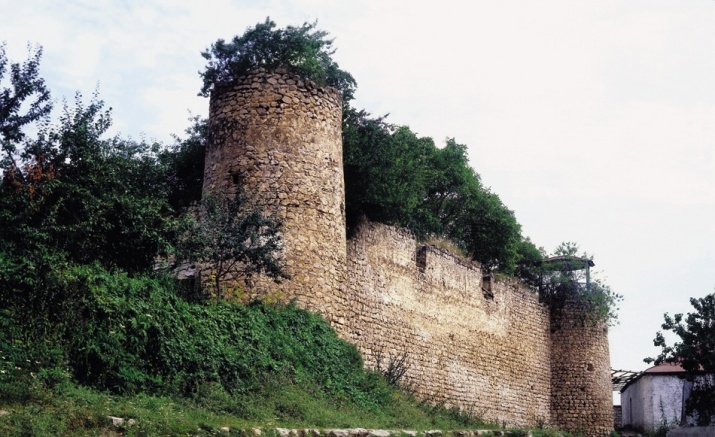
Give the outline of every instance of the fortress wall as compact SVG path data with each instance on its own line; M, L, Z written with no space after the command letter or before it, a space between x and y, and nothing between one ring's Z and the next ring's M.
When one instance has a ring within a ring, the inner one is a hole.
M369 367L374 367L376 355L381 352L385 360L407 351L410 368L405 378L420 398L459 406L487 419L517 426L535 425L550 421L551 359L548 310L539 304L536 294L513 281L491 283L490 292L478 266L434 246L420 247L408 231L366 221L348 243L348 281L346 299L340 306L345 310L337 320L328 317L341 335L358 346Z
M346 241L342 163L341 119L342 104L338 92L285 73L259 70L212 94L210 110L210 138L206 156L204 190L234 194L241 185L254 203L283 220L283 255L292 279L279 286L261 277L246 298L297 300L298 306L321 313L343 338L358 346L368 367L375 367L377 355L383 355L383 367L392 358L407 352L409 369L404 382L410 384L419 398L454 405L489 420L512 426L533 426L548 423L559 428L604 437L613 428L607 335L603 326L584 325L580 312L568 306L554 316L538 300L537 294L514 280L496 281L484 277L479 266L433 246L420 247L408 231L365 221L350 241ZM235 278L228 278L225 286L234 287Z
M333 296L340 295L343 288L345 267L345 227L341 124L342 102L339 93L334 88L320 87L309 81L287 73L259 70L240 79L230 86L212 92L210 107L210 137L205 166L204 191L222 191L233 195L241 185L255 204L260 205L265 213L275 215L283 220L284 259L292 279L279 286L265 278L259 278L253 290L255 295L278 294L281 299L289 300L296 297L303 308L320 310L330 305ZM226 287L233 286L234 278L227 278Z

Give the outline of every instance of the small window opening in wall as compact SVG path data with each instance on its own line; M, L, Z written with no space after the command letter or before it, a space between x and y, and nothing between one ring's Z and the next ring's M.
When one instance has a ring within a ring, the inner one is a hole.
M416 257L416 264L420 272L424 273L426 266L427 262L426 261L427 250L427 246L421 246L417 248Z
M493 279L491 275L484 275L482 281L482 288L483 294L485 299L492 300L494 299L494 294L492 290L492 285Z
M587 370L590 371L594 371L594 367L592 363L588 363L587 366Z
M238 173L232 173L231 175L232 183L235 185L240 185L242 182L242 178L240 174Z

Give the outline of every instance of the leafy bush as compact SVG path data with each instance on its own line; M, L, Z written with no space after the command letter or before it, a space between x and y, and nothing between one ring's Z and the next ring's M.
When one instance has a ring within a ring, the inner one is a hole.
M72 377L83 384L118 393L139 392L196 395L206 384L218 384L228 393L245 393L259 389L269 379L283 379L288 382L308 381L316 384L327 392L368 405L379 405L387 395L379 390L379 377L362 371L362 361L356 349L338 338L323 318L292 306L272 307L258 303L248 306L226 303L206 305L188 303L178 297L171 279L109 272L98 265L68 265L45 282L51 294L64 297L66 302L55 307L55 313L48 319L27 314L12 320L23 325L45 326L44 332L53 332L55 337L43 339L61 347ZM5 300L6 312L23 304L24 297L16 296L20 301ZM35 293L35 299L47 292Z
M572 242L564 242L557 247L552 257L520 266L522 275L531 286L538 287L540 301L548 305L553 312L559 312L568 301L583 315L585 321L597 324L605 322L607 326L612 326L618 323L618 306L624 297L614 291L601 279L590 274L591 258L587 253L578 254L578 246Z
M204 84L199 95L208 96L216 88L229 84L236 79L257 68L265 68L271 70L282 68L318 83L334 87L341 91L345 102L352 99L356 83L350 74L340 69L338 65L332 58L334 51L331 40L325 39L329 33L315 29L316 23L305 23L299 27L289 26L284 29L276 29L276 23L266 17L265 22L259 23L254 27L250 27L240 36L235 36L229 44L222 39L218 40L201 54L208 62L202 76Z
M200 201L202 196L204 172L205 154L208 143L208 120L197 116L188 118L191 124L185 131L186 137L182 139L175 135L175 143L168 149L161 152L159 156L162 165L166 167L169 189L168 202L174 210L179 213L185 211L192 203Z

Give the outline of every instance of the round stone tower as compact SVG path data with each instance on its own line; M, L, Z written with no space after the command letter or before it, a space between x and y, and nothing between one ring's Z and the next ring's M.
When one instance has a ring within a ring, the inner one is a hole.
M552 318L551 339L552 343L551 376L551 418L554 426L560 429L588 437L605 437L614 429L609 347L605 322L594 322L572 297L564 302L563 307L552 309Z
M329 87L322 87L281 70L273 72L258 70L239 79L231 86L215 90L211 95L209 121L210 137L205 163L204 192L222 191L233 195L240 186L252 201L260 205L265 213L274 215L283 220L283 255L291 278L279 286L266 278L258 278L249 294L253 297L269 296L285 301L296 299L301 307L329 313L331 299L343 288L346 262L346 248L341 126L342 102L338 91Z

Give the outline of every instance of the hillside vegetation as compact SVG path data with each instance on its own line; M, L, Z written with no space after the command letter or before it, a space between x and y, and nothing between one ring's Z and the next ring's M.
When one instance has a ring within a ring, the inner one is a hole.
M291 306L244 305L233 303L187 303L174 279L110 272L97 264L83 266L66 264L44 279L44 287L35 291L14 289L7 279L13 266L3 263L3 290L29 292L33 301L51 300L53 307L39 314L19 302L4 300L0 320L0 408L11 413L0 418L0 433L63 434L98 428L112 428L106 416L136 419L138 423L132 432L152 435L195 432L199 425L208 430L224 427L323 427L456 428L480 424L459 413L422 404L387 384L381 375L363 370L363 363L355 348L339 339L321 317ZM41 275L24 275L38 281Z

